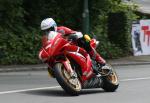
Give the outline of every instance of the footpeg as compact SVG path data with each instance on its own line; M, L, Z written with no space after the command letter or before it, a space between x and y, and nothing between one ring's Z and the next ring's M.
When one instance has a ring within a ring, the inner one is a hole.
M112 72L112 70L110 66L105 65L104 67L103 65L99 71L102 76L106 76L111 74Z

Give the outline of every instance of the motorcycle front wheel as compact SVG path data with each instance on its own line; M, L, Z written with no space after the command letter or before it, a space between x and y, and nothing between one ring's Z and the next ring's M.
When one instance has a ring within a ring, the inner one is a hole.
M67 93L71 95L78 95L81 90L82 86L81 88L81 84L78 78L76 77L72 77L68 71L67 71L62 63L56 63L54 69L55 67L55 76L58 82L65 91Z
M117 88L118 88L119 85L119 80L116 71L112 67L111 65L106 65L109 66L111 68L111 73L105 76L102 76L102 80L103 80L102 88L107 92L113 92L116 91ZM105 73L105 71L103 71ZM107 71L106 71L107 72Z

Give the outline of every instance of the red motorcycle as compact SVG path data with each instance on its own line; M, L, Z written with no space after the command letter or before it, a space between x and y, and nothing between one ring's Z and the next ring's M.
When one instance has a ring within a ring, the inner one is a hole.
M81 89L94 88L102 88L106 91L111 92L113 92L118 88L119 84L118 78L116 73L115 71L110 65L106 64L107 68L108 69L103 68L103 66L99 65L96 61L92 60L87 52L82 48L67 40L60 34L55 32L51 32L49 35L49 40L48 44L41 49L40 55L42 55L42 52L47 53L47 55L49 58L47 60L48 66L49 64L48 70L49 74L56 78L58 82L61 86L68 94L73 95L78 95L81 90ZM96 40L94 39L93 38L90 42L90 46L95 47L96 47Z

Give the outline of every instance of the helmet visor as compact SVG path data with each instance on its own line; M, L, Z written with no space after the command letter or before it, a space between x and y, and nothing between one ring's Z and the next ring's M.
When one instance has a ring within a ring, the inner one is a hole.
M50 28L46 30L41 31L44 32L41 34L48 35L51 31L55 31L55 28L53 27Z

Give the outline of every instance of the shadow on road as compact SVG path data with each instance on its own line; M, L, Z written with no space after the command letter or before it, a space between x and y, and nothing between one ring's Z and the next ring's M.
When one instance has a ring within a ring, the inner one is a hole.
M107 93L105 91L99 88L95 89L83 89L80 93L80 95L87 95L92 94L103 93Z
M52 90L47 89L45 90L36 90L24 92L23 93L31 95L47 96L64 97L69 97L71 96L67 94L64 90L56 89L50 89ZM82 90L79 95L87 95L99 93L105 93L103 90L99 89L84 89L86 90Z
M55 96L55 97L57 96L62 97L60 96L64 97L68 97L70 95L67 95L63 90L53 89L49 89L51 90L47 89L45 90L36 90L24 92L24 93L32 95L46 96Z

